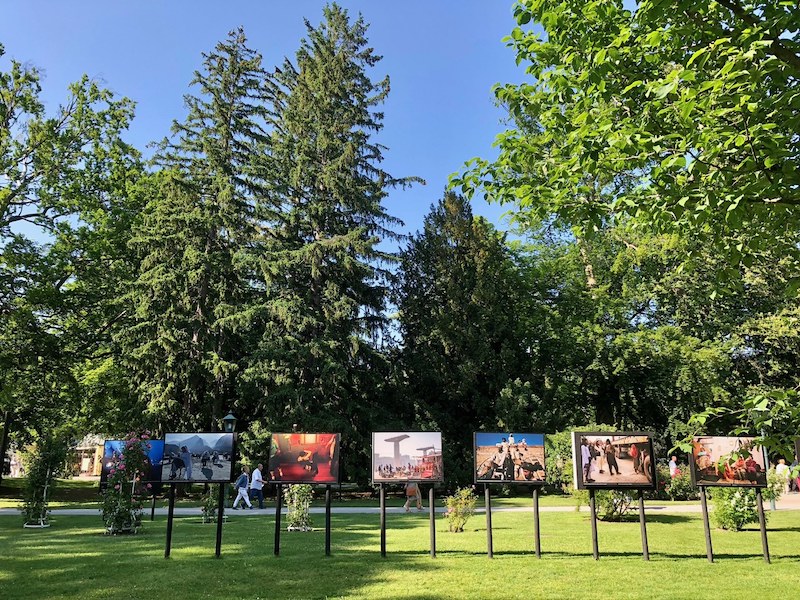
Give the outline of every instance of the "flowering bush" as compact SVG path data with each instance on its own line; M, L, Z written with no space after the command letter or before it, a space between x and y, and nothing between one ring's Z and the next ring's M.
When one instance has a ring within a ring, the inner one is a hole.
M297 484L293 485L289 485L286 492L288 531L312 531L312 523L310 515L310 507L313 496L313 486L306 484Z
M142 524L142 496L150 489L151 484L142 485L141 480L149 474L150 465L148 454L150 447L150 431L139 434L131 432L124 438L122 450L113 454L109 467L109 474L106 488L103 495L103 508L102 517L105 523L107 532L113 534L130 532L135 533Z
M710 493L714 502L714 506L711 518L715 526L724 529L739 531L747 524L754 523L759 521L755 489L745 488L716 488ZM767 487L762 490L762 497L766 500L778 500L781 494L783 484L781 478L776 475L774 468L768 470ZM770 517L768 511L765 515L765 521Z
M474 515L477 498L470 487L464 487L456 490L454 494L445 498L446 511L445 516L449 523L449 532L463 532L464 526L470 517Z
M748 524L758 522L758 517L755 490L737 487L735 488L715 488L710 492L714 504L711 516L711 520L716 527L734 531L738 531Z

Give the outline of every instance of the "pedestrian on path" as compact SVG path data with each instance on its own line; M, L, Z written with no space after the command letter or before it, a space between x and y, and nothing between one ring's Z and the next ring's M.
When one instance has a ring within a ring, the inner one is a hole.
M235 486L237 490L237 496L232 507L234 510L238 510L238 503L242 499L249 509L253 509L253 507L248 496L249 474L249 468L245 465L243 465L241 474L237 480Z
M405 511L409 512L412 500L416 500L417 509L421 511L423 507L422 504L421 492L417 483L415 482L408 482L405 487L405 491L407 499L404 505Z
M251 499L258 499L259 505L259 509L264 509L264 503L263 488L264 482L262 476L263 464L259 463L257 467L252 474L250 486Z

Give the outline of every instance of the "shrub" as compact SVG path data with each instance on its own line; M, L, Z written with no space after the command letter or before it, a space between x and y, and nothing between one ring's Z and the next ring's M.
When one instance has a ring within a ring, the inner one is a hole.
M668 466L664 464L657 464L656 471L657 486L655 491L647 491L644 496L648 499L666 500L672 499L669 493L671 478Z
M150 488L152 484L140 485L141 478L149 474L149 463L148 452L150 448L150 432L139 434L132 432L123 439L124 445L121 453L112 457L109 472L107 486L103 493L103 504L102 517L106 527L106 532L111 534L128 533L136 533L142 524L142 498Z
M219 501L218 497L218 493L214 493L215 489L213 486L209 486L208 492L203 495L201 505L202 519L203 523L217 522L218 506ZM223 516L225 508L223 504ZM219 484L223 486L228 484Z
M710 492L714 504L711 519L715 526L724 529L735 531L741 530L745 525L759 521L755 489L746 488L713 488ZM770 468L767 474L767 487L762 490L762 497L766 500L778 500L783 488L783 479L776 474L774 468ZM769 517L768 511L765 515L765 522Z
M287 531L312 531L312 521L310 515L310 507L313 497L313 487L308 484L296 484L288 486L286 493L287 513Z
M463 532L464 527L469 518L474 515L477 498L471 487L463 487L456 490L454 494L445 498L446 511L445 516L449 523L449 532Z
M668 470L666 475L668 483L665 487L666 492L671 500L694 500L699 498L699 490L692 485L691 478L688 467L684 465L679 465L675 476L670 478Z
M599 520L615 522L625 520L635 498L627 491L595 490L595 510ZM573 489L572 494L576 501L576 510L579 510L582 505L589 505L589 490L577 490Z
M712 488L711 495L713 502L713 508L711 516L711 520L715 527L728 530L739 531L746 525L758 521L755 491L751 489L735 487L737 488Z
M774 467L770 467L767 473L767 487L763 490L762 495L765 500L778 500L784 491L786 482L786 477L777 474Z
M32 526L48 526L48 499L56 477L64 470L67 448L64 442L53 437L39 439L30 451L23 455L26 477L23 493L23 505L21 509L25 525Z

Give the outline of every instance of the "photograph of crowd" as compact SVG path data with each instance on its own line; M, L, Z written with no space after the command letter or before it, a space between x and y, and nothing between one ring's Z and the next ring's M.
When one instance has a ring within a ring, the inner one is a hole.
M142 483L160 482L162 478L162 469L164 449L164 440L148 440L147 458L149 466L147 478L142 480ZM123 454L126 442L121 440L105 440L104 449L100 479L100 490L104 489L109 476L109 470L113 460ZM158 489L153 492L158 493Z
M754 437L699 436L693 438L690 469L693 483L698 486L724 486L767 487L767 474L764 454L762 448L754 445Z
M339 482L339 460L340 434L322 433L272 433L268 470L269 479L277 482L290 483L314 483L331 484Z
M164 442L164 456L161 478L162 482L231 482L233 478L234 452L234 433L167 433Z
M639 432L617 432L613 434L600 432L573 432L573 472L576 489L601 488L655 488L655 463L653 459L652 434Z
M442 441L440 432L374 432L372 440L372 464L373 482L437 481L443 481Z
M510 432L493 433L477 432L474 436L475 482L482 483L545 483L545 455L543 434Z

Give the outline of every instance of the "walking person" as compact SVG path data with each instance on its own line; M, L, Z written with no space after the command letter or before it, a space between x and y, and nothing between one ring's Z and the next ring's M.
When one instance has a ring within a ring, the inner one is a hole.
M674 478L678 472L677 458L674 454L669 461L668 466L671 478Z
M417 483L415 482L407 482L405 486L405 492L407 499L404 505L405 512L409 512L412 500L416 500L417 510L421 511L423 508L422 503L421 492Z
M606 462L608 466L610 475L614 475L614 469L616 469L616 475L620 474L619 466L616 460L616 450L609 437L605 442L603 450L606 458Z
M259 509L264 509L264 503L263 488L264 482L262 476L263 465L259 463L256 469L253 470L250 486L250 491L251 499L257 498L259 503Z
M249 468L243 464L241 473L235 484L235 488L237 489L237 496L232 507L234 510L238 510L238 503L242 499L249 509L253 509L253 507L248 496L249 474Z

